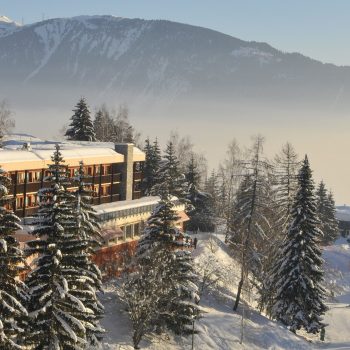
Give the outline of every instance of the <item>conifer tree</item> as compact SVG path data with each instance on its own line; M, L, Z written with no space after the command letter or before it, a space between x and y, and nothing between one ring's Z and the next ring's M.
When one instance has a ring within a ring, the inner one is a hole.
M92 310L88 309L74 294L84 293L84 290L75 290L73 294L70 287L81 278L80 271L77 267L85 242L80 240L76 232L76 219L72 207L74 200L74 194L69 193L65 188L68 184L67 169L57 144L56 149L52 157L52 162L48 169L49 176L45 179L52 185L39 191L40 207L34 223L35 227L33 234L37 239L28 242L28 255L37 255L34 268L28 276L26 281L29 288L29 298L28 309L31 327L28 337L28 343L36 349L76 350L84 349L87 343L86 338L86 322L82 322Z
M67 136L69 140L78 141L96 141L96 136L93 123L91 119L90 112L87 105L85 98L81 98L77 104L74 110L74 114L71 118L71 123L68 130L66 132L65 136Z
M92 191L88 189L91 185L88 181L87 175L85 175L83 162L80 162L78 173L74 177L73 182L77 185L77 189L74 193L75 199L73 210L76 220L76 226L74 230L76 234L77 245L81 247L80 252L78 249L75 253L74 259L70 260L75 264L71 268L76 268L79 278L75 280L71 280L68 285L72 295L81 301L85 308L90 311L82 315L82 321L86 329L86 337L89 345L97 347L104 331L99 325L99 321L102 317L104 308L98 299L96 293L102 290L102 278L100 270L91 260L94 249L99 246L100 232L100 228L96 214L90 203L92 194Z
M338 232L338 223L336 219L335 214L336 210L334 200L332 194L328 194L324 183L321 181L318 187L316 192L317 212L318 218L319 216L320 223L319 227L323 233L323 236L321 240L323 244L329 244L337 238Z
M210 203L210 207L214 214L219 215L219 209L218 202L220 194L220 190L218 184L218 175L214 172L216 171L212 170L211 175L206 180L204 186L204 192L209 194L210 198L209 197Z
M156 183L153 187L152 192L156 195L161 196L162 189L165 183L168 188L169 195L177 197L181 202L188 203L187 197L188 191L188 186L184 174L182 174L179 168L179 162L174 150L172 142L169 142L161 163L157 173Z
M322 316L327 309L324 303L325 295L325 291L321 285L323 280L324 273L322 269L323 260L321 256L321 251L318 245L322 234L318 227L318 221L316 211L316 203L314 195L314 186L312 178L312 174L307 156L304 161L298 176L298 189L292 209L291 221L287 235L287 239L283 242L279 256L275 264L274 272L276 275L273 279L277 281L275 288L276 293L274 298L272 310L272 316L286 325L293 333L302 328L311 333L317 333L326 326L322 321Z
M156 297L157 302L153 321L160 327L166 326L179 333L186 333L187 328L199 315L199 311L194 299L197 299L197 288L195 284L196 276L194 272L192 259L190 253L184 250L185 246L189 244L185 239L184 235L180 232L176 226L176 222L178 219L170 191L173 185L170 172L165 172L162 178L163 182L157 185L158 194L160 197L160 201L148 221L144 233L139 242L136 257L139 270L145 272L145 274L136 278L147 279L147 284L157 283L159 287L158 293ZM140 285L137 281L132 281L135 286Z
M330 191L328 194L325 206L325 223L323 227L322 228L324 236L323 237L323 241L327 244L329 244L335 241L339 235L339 223L336 217L336 209L335 202L333 197L333 193Z
M197 165L193 155L192 156L189 163L188 168L186 174L186 179L189 187L188 194L188 199L192 205L192 209L188 213L190 220L187 225L187 230L192 231L196 231L209 232L215 230L214 215L212 204L212 199L210 194L204 192L199 190L200 177L199 173L197 169Z
M9 208L11 200L8 194L8 190L10 185L10 180L6 175L4 171L0 168L0 348L4 350L16 350L21 349L24 343L27 314L25 307L27 295L25 286L18 278L20 273L24 271L26 264L23 254L14 235L15 231L21 228L19 225L19 219Z

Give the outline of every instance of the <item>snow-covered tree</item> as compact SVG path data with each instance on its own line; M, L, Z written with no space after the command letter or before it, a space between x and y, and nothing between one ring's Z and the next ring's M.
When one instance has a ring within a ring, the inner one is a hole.
M13 118L13 113L9 107L8 103L6 100L2 100L1 102L0 100L0 146L1 146L4 135L5 135L12 131L15 126L15 121Z
M151 195L152 189L156 183L157 179L157 175L160 165L161 160L161 156L157 138L152 145L148 137L145 141L144 152L145 152L144 175L142 185L143 190L146 195Z
M327 194L327 190L323 181L321 181L318 187L316 192L317 214L319 218L320 222L319 227L323 233L322 242L324 244L329 244L335 240L338 235L339 228L338 227L338 222L335 217L336 211L335 205L332 193Z
M218 206L219 199L221 195L219 187L218 176L214 170L213 169L210 175L206 180L204 186L204 192L208 194L209 194L209 198L210 204L211 209L215 215L219 215L219 204Z
M0 348L4 350L19 350L24 343L27 318L27 313L25 306L27 295L25 286L18 278L20 273L23 272L26 266L24 256L14 235L15 231L21 228L19 225L19 219L9 208L11 201L8 191L10 184L10 180L6 175L4 171L0 167Z
M237 192L230 227L231 234L229 239L235 250L239 252L238 257L241 264L241 278L238 287L237 295L233 310L237 310L240 299L243 286L248 280L249 273L252 273L254 278L261 282L261 273L266 261L269 250L269 241L274 232L271 228L270 218L272 214L271 195L271 186L268 175L269 169L269 165L263 157L263 139L259 136L254 141L251 160L247 164L247 172L243 179Z
M147 222L144 232L139 242L136 257L136 269L145 273L141 275L137 275L137 278L145 279L149 282L132 281L135 286L156 283L158 287L156 295L154 296L157 300L156 304L157 308L152 321L160 327L167 326L180 333L185 333L189 322L197 318L199 314L198 308L195 303L197 296L197 288L194 282L196 278L193 268L193 264L190 252L186 251L188 243L183 235L176 226L178 216L174 208L174 203L170 191L173 187L172 180L169 173L165 173L162 183L158 184L157 190L161 199Z
M318 227L314 189L312 174L307 156L304 160L298 176L298 190L292 207L291 220L286 239L282 245L279 256L275 264L274 273L277 275L272 278L277 282L275 286L275 295L272 310L272 316L286 325L294 332L302 328L311 333L317 333L326 326L322 321L322 316L327 309L324 303L325 291L322 286L323 277L324 273L322 269L323 261L318 243L323 234Z
M173 144L169 142L166 150L157 173L156 183L153 187L152 192L153 194L161 196L162 188L165 184L170 195L175 196L182 202L188 203L187 197L188 191L188 186L186 181L185 176L180 170L179 165L179 160L175 154Z
M98 299L96 293L102 290L102 277L99 268L91 260L94 249L99 246L100 228L96 214L90 203L91 201L92 192L89 188L92 184L88 182L88 178L84 171L84 167L83 162L80 162L79 169L73 180L78 189L74 192L75 198L73 210L76 219L74 231L75 231L75 238L80 249L75 251L72 260L72 269L76 268L78 271L79 278L70 280L68 286L72 295L81 301L87 311L83 316L82 321L86 329L86 337L89 345L97 347L104 331L99 325L99 321L102 317L104 308Z
M81 98L77 104L74 110L74 114L71 118L71 123L65 135L69 140L78 141L96 141L96 136L93 123L91 119L90 112L87 105L85 98Z
M335 240L339 235L339 222L336 217L336 208L333 193L330 191L328 194L325 207L325 223L322 228L324 236L323 237L324 242L329 244Z
M242 162L243 156L242 152L236 140L232 140L228 146L226 153L226 158L219 167L218 172L215 178L215 181L211 181L209 177L208 184L213 183L215 185L214 189L212 185L208 187L213 189L209 193L214 192L212 195L214 199L216 209L216 213L220 218L224 219L226 233L229 233L231 224L233 219L232 215L233 215L234 198L239 186L243 168L244 162Z
M194 156L191 156L188 166L186 174L186 179L189 187L188 194L188 199L192 205L192 210L189 210L188 213L190 220L187 224L187 230L192 231L212 232L215 228L215 217L214 210L212 206L212 199L209 193L202 192L199 188L200 180L200 176L198 170L197 164Z
M103 105L96 111L93 123L93 124L96 137L96 140L103 142L108 142L112 141L113 127L113 119L110 115L109 111L105 105Z
M171 289L165 300L167 303L167 310L165 313L166 325L177 334L181 334L188 335L192 333L193 329L193 323L201 316L201 312L198 303L200 299L198 287L198 276L194 270L194 264L191 252L186 249L186 240L176 242L178 245L174 247L175 259L173 269L172 280L173 284Z
M275 157L275 167L274 172L276 187L276 202L279 219L277 224L281 226L280 232L285 232L290 222L291 209L296 191L298 186L298 182L297 177L300 166L300 162L298 161L298 157L292 145L287 142L282 148L281 152Z
M76 226L76 219L72 204L76 201L74 194L68 192L65 187L69 183L67 177L67 168L57 145L48 169L49 176L45 180L51 183L50 187L44 188L39 191L40 207L34 223L35 228L32 233L36 239L28 242L28 255L35 255L34 268L28 276L26 281L29 289L29 298L28 309L30 320L30 326L27 342L36 349L78 350L84 349L87 343L86 337L87 317L93 311L84 306L81 300L75 296L77 293L86 294L85 288L72 292L70 286L77 285L81 277L81 272L78 267L81 253L86 243L77 237Z

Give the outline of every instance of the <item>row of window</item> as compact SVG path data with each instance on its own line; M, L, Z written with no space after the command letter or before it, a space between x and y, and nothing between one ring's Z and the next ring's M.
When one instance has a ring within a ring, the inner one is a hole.
M124 232L123 237L120 238L116 237L108 241L108 244L115 244L121 241L125 241L125 240L134 238L136 236L140 236L141 232L141 223L140 222L123 226L120 227L120 229Z
M112 174L112 165L110 164L99 166L101 165L89 166L84 167L85 174L89 176L97 176L101 174L103 176ZM42 176L42 170L34 170L32 171L27 171L27 183L36 183L41 182ZM25 173L26 172L22 171L17 172L17 183L21 184L25 183ZM78 167L68 168L68 176L72 178L78 173L79 169ZM15 177L15 173L10 173L13 182L16 181ZM50 174L46 169L44 172L44 178Z
M39 205L39 198L37 194L27 194L25 199L24 196L20 194L16 196L16 209L21 209L25 206L26 207L35 207ZM99 195L99 191L101 191L101 195L102 197L111 195L112 187L113 186L106 184L108 185L94 185L93 195L94 197L98 197ZM73 191L76 189L72 188L67 190L69 191ZM92 187L93 186L90 186L90 191Z

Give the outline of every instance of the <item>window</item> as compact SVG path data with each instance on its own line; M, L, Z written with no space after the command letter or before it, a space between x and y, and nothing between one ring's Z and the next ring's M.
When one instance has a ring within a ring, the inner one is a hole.
M132 238L132 225L127 225L126 228L126 238Z
M134 234L135 236L139 236L140 234L140 223L136 223L135 225L134 223Z
M36 195L32 194L28 194L30 195L27 195L26 200L26 207L33 207L37 206L37 199Z
M24 202L24 197L22 196L20 197L16 197L16 208L19 209L23 208Z
M18 175L18 183L23 184L25 181L25 172L19 172Z

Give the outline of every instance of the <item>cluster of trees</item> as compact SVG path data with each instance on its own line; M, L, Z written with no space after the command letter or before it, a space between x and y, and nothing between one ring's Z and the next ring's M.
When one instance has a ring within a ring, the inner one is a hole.
M194 321L200 317L199 297L197 284L198 280L189 248L190 242L176 225L179 218L174 207L178 201L183 203L194 210L188 198L189 194L186 178L180 171L180 165L174 150L173 142L169 141L163 158L161 158L157 140L151 145L149 140L146 141L145 187L147 193L159 196L160 200L152 215L148 218L144 232L138 244L136 255L130 268L135 272L127 275L125 283L119 288L119 294L127 306L134 329L133 336L134 347L138 348L139 342L146 333L153 330L161 331L166 328L171 330L178 334L186 335L194 333ZM157 163L157 170L151 167Z
M23 253L13 233L19 228L19 220L9 208L8 189L11 181L1 171L0 176L0 259L1 264L0 275L0 349L42 349L73 350L97 347L104 331L98 323L103 313L103 307L98 300L97 291L101 289L101 273L91 259L92 250L97 246L100 229L90 202L90 194L82 162L79 171L73 179L68 179L66 167L58 146L52 157L52 163L49 167L47 181L51 183L49 187L41 189L39 193L40 203L39 211L34 220L33 240L28 242L28 247ZM26 275L24 282L20 282L19 275L27 270L25 258L35 257L32 270ZM75 192L68 192L67 185L75 181Z
M123 142L127 143L129 142L133 143L138 142L140 135L129 122L128 114L129 115L128 109L125 105L120 106L118 112L114 110L109 110L106 105L102 105L96 112L93 121L85 98L81 98L75 107L73 116L71 118L71 122L68 128L65 132L65 136L70 140L75 141L95 141L121 143Z
M301 163L291 144L286 144L272 162L265 158L263 151L263 137L257 137L254 141L253 146L244 159L235 142L230 146L230 158L219 170L218 175L212 174L208 189L215 192L217 207L223 214L228 240L241 266L241 275L234 307L234 311L238 308L242 293L250 290L250 286L255 286L259 295L259 307L272 317L284 323L294 332L302 328L308 332L317 333L325 326L320 317L326 310L324 303L325 291L322 287L323 275L320 245L332 242L338 236L338 226L335 217L335 210L333 196L325 190L323 182L315 189L307 156Z
M205 166L204 157L193 152L191 144L186 142L186 138L179 141L175 140L179 138L173 134L167 144L163 157L162 156L157 138L153 143L146 138L144 150L146 157L144 166L143 191L146 195L157 195L160 186L164 183L166 174L169 178L170 193L182 202L186 204L186 211L189 216L190 220L187 225L187 231L198 232L196 231L209 232L215 229L214 199L209 193L205 191L205 183L203 177ZM179 158L178 154L182 155Z

